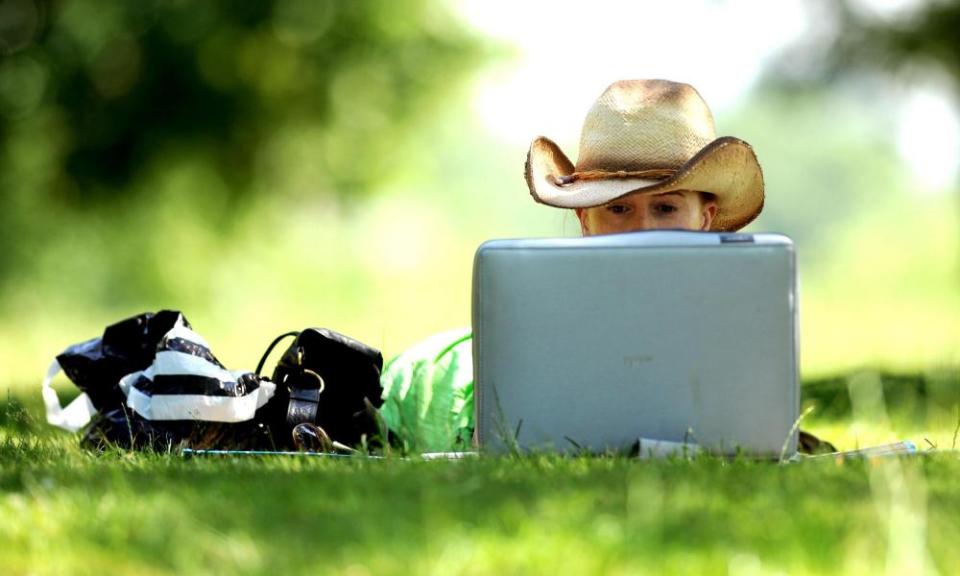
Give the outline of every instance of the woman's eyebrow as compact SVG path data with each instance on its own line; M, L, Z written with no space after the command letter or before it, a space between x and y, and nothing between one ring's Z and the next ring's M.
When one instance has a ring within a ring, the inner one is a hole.
M669 191L671 192L666 192L662 193L654 194L651 196L657 197L661 197L674 195L683 198L683 194L681 192L677 191Z

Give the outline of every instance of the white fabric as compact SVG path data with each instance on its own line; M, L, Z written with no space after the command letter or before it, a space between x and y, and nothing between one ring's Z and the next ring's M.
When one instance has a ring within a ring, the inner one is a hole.
M240 422L252 419L257 409L265 405L275 392L275 384L265 381L261 382L259 388L241 397L227 397L196 395L146 395L130 385L130 381L134 380L138 374L134 373L123 378L121 384L127 395L127 405L143 417L150 420L196 420L218 422ZM127 383L123 386L125 379Z
M46 419L49 424L71 432L76 432L88 423L97 412L87 395L82 393L63 409L56 391L52 388L51 383L54 377L61 371L61 367L55 358L42 382L42 393L46 409Z
M173 328L165 334L164 339L180 338L203 346L208 350L212 350L207 342L198 334L189 328L186 327L182 314L178 318Z
M208 377L217 379L221 381L235 381L236 377L244 373L243 371L233 372L224 369L202 358L181 352L167 350L156 353L153 364L141 372L134 373L128 376L142 375L152 381L155 375L188 375ZM129 380L125 376L121 381L120 385L125 394L127 393L124 387L128 387L135 378Z
M132 385L141 376L151 380L157 375L203 376L216 379L222 382L235 382L245 371L229 371L205 359L190 354L169 350L164 350L157 353L152 364L144 370L128 374L120 379L119 387L127 399L127 405L144 418L152 420L193 420L219 422L240 422L252 419L257 409L263 406L275 393L276 385L268 381L260 381L258 388L241 397L209 396L197 394L147 395ZM61 407L56 391L51 386L52 380L62 369L55 359L42 384L47 420L50 424L74 433L89 423L96 410L86 394L82 394L65 408ZM164 340L178 338L198 344L210 350L205 340L186 326L181 315L174 327L164 335Z
M263 406L274 394L276 385L268 381L261 381L257 389L241 397L209 396L198 394L163 394L147 395L133 385L141 376L152 381L157 375L174 376L181 375L205 376L224 382L235 382L245 371L228 371L200 357L178 351L166 350L157 353L153 363L144 370L126 375L119 382L120 389L127 398L127 406L148 420L193 420L219 422L240 422L252 419L257 409ZM178 320L177 325L165 335L163 339L179 338L208 347L199 335L187 328Z

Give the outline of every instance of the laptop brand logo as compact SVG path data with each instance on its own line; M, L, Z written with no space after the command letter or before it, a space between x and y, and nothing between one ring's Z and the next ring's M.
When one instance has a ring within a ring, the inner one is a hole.
M623 361L625 366L632 367L637 367L642 365L648 363L652 362L654 358L650 355L629 355L623 357Z

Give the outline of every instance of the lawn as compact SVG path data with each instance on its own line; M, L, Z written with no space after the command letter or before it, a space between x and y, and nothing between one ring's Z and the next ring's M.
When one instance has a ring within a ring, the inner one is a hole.
M241 458L185 458L178 454L89 454L78 449L76 439L42 425L38 400L17 392L0 403L0 562L3 574L289 574L312 573L356 574L645 573L791 574L824 573L952 574L960 570L960 458L946 450L911 458L844 461L825 459L784 465L707 457L690 460L637 461L625 458L489 457L457 461L338 459L311 457ZM952 447L960 387L955 372L941 375L858 376L805 382L804 399L818 407L803 425L847 448L895 437L910 437L924 446ZM858 390L873 387L892 409L873 413Z

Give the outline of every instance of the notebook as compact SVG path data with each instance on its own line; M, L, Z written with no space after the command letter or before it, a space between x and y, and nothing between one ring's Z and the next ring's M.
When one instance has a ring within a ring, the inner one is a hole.
M494 240L481 244L474 259L472 312L477 445L482 452L524 451L601 452L643 449L644 442L688 444L713 453L781 457L795 454L799 408L796 271L793 242L784 235L674 231L647 231L581 238Z

